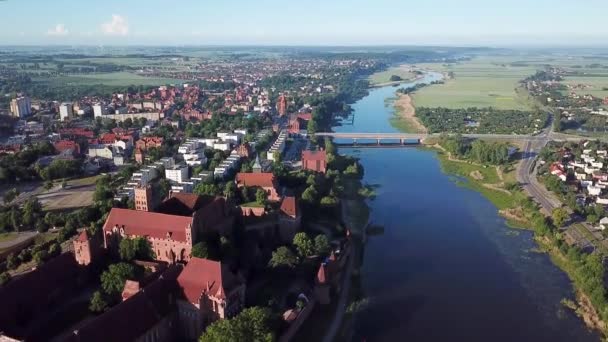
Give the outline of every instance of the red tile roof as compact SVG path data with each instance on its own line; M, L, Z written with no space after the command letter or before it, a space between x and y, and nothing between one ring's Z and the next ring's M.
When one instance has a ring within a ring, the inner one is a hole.
M171 232L171 240L186 242L186 235L185 228L192 223L192 217L180 216L118 208L112 208L103 228L104 233L112 232L113 228L116 226L120 227L124 226L125 234L136 236L148 236L162 239L166 238L167 234Z
M182 289L184 295L188 301L194 304L198 304L201 297L204 293L219 298L225 298L227 290L229 293L239 282L236 276L224 265L220 262L193 257L188 263L177 279L179 285Z
M113 307L108 311L96 317L84 321L76 327L70 336L64 339L65 341L76 342L134 341L156 326L166 317L172 314L176 309L172 294L178 293L176 279L183 266L175 265L168 269L156 280L123 302Z
M216 201L223 201L223 198L211 196L200 196L195 194L183 193L172 193L170 198L167 199L160 204L156 211L159 212L171 215L190 216L195 212L204 207Z
M280 208L282 212L289 216L293 217L297 217L298 214L298 210L296 198L292 196L286 196L283 200Z
M89 241L89 235L86 229L84 229L79 235L76 240L80 242L85 242Z
M275 187L275 176L271 173L237 173L236 180L237 184L241 184L249 187L253 186L266 187Z
M305 151L303 152L302 153L302 159L305 160L320 160L325 161L326 159L326 152L324 151Z

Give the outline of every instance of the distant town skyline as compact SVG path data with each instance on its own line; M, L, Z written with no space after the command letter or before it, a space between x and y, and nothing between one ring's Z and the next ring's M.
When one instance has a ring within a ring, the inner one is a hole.
M0 2L0 45L7 45L297 45L477 45L494 46L519 45L605 45L608 29L603 23L604 15L608 10L608 2L600 0L585 0L574 2L544 0L499 2L483 0L430 0L415 2L391 0L335 0L330 2L318 0L285 2L275 0L215 2L184 0L168 5L166 1L157 0L124 2L116 0L98 1L66 0L9 0Z

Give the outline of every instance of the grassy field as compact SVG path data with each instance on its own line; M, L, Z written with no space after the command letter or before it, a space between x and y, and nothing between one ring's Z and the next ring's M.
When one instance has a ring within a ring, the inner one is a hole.
M64 76L49 78L39 78L35 80L41 83L46 83L49 87L60 86L79 86L96 85L100 84L112 86L124 86L135 85L156 86L170 84L178 84L186 82L183 80L168 78L146 77L127 72L112 72L114 73L92 74L88 74Z
M414 73L409 71L410 67L406 65L400 65L402 66L392 67L384 71L381 71L370 75L368 79L372 85L376 85L386 83L390 83L390 76L395 75L400 76L404 80L413 80L415 77Z
M561 83L569 85L586 85L590 87L583 89L573 89L574 92L580 95L585 95L589 94L601 98L608 97L608 72L603 78L599 73L597 76L568 77ZM603 88L607 89L607 90L603 90Z
M16 233L1 233L0 236L0 242L3 242L10 241L16 238L18 234Z
M450 72L454 73L454 78L445 80L445 84L426 87L416 92L413 96L415 107L438 107L457 108L480 107L493 107L499 109L509 109L526 110L530 109L530 102L527 96L517 91L519 81L524 78L535 73L537 66L512 66L500 60L496 61L488 57L481 57L470 61L451 64L421 64L416 66L436 71L446 74Z
M466 181L458 181L459 184L480 193L494 204L500 210L515 208L518 206L518 201L526 196L520 191L510 192L504 191L503 182L509 182L516 178L515 173L516 171L514 166L510 165L503 167L502 178L498 175L496 168L489 166L485 167L481 165L473 164L467 162L450 160L445 152L438 152L438 158L440 161L442 170L446 173L459 176L466 179ZM481 174L483 179L476 179L471 175L475 172ZM509 222L510 227L523 227L521 223L514 224ZM487 184L495 185L495 188L488 187Z

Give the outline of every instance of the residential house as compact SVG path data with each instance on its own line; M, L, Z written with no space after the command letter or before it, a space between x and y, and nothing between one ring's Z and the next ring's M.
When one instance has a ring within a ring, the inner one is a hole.
M276 179L272 173L237 173L235 180L238 188L245 187L258 187L263 189L267 194L269 201L279 202L280 198L278 191L278 183Z
M317 172L325 173L327 168L327 159L326 152L322 150L318 151L302 151L302 169L307 170L311 170Z

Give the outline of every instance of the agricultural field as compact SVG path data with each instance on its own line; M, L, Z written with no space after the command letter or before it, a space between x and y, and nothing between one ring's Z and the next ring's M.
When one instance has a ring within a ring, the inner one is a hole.
M606 73L603 77L600 73L593 76L581 76L565 77L565 80L561 83L572 86L577 86L577 88L571 90L580 95L592 95L599 98L603 98L608 96L608 73Z
M390 78L393 74L394 75L401 77L404 81L411 80L415 79L416 75L410 71L410 66L406 65L399 65L401 66L392 67L386 70L374 73L375 74L370 75L368 79L371 85L377 85L391 83Z
M451 64L421 64L416 66L444 73L445 75L452 74L454 78L447 78L444 84L429 86L415 92L413 99L416 107L442 107L451 108L488 107L504 110L530 110L530 101L526 94L517 90L519 81L535 73L540 67L527 65L523 66L513 66L500 59L494 60L490 57L480 57L470 61Z
M147 86L156 86L170 84L177 84L184 83L184 80L170 78L152 77L146 77L138 75L134 73L126 72L114 72L110 73L70 75L47 78L35 78L34 80L39 83L45 84L50 87L77 86L89 86L103 84L101 85L116 86L142 85Z

